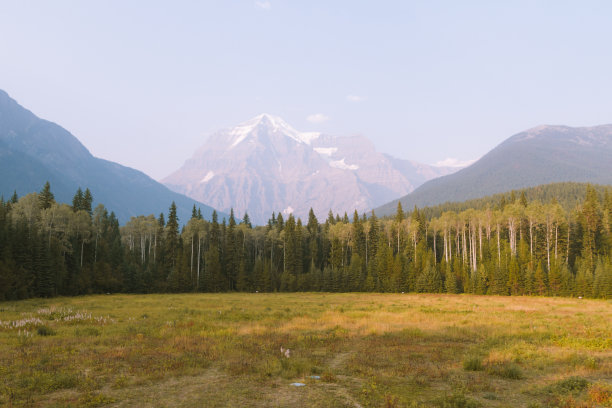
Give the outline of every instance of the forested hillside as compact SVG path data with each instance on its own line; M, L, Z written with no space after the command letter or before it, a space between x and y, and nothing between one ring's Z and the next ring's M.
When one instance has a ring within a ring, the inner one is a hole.
M306 223L292 216L273 215L266 226L253 228L247 215L240 221L231 214L228 220L219 221L215 213L211 222L204 220L197 209L193 209L192 217L180 232L174 203L167 214L134 217L121 228L115 216L100 205L92 210L89 191L75 193L72 205L56 203L47 183L41 191L0 203L0 299L110 292L281 291L351 291L475 293L479 294L577 296L612 298L612 190L587 186L579 205L568 210L559 204L564 197L543 202L528 199L528 194L507 194L498 201L458 211L445 211L430 219L426 211L404 212L399 204L395 216L384 219L354 215L350 218L331 215L321 224L312 211Z
M451 211L460 212L471 208L479 210L490 208L503 207L509 202L513 202L517 199L524 201L556 202L566 211L572 210L581 204L584 199L589 183L565 182L546 184L528 188L513 190L509 192L496 194L476 199L458 202L448 202L434 206L421 208L427 219L438 217L446 211ZM608 185L591 185L602 197L610 187Z
M428 181L407 195L375 209L378 215L392 215L399 200L405 208L432 206L449 201L459 202L512 190L559 182L579 182L605 184L612 184L612 124L589 127L539 126L522 132L507 139L473 164L455 173Z
M78 139L61 126L38 117L20 105L5 92L0 89L0 175L0 195L9 196L16 190L21 195L36 191L48 180L52 185L59 201L69 201L74 192L79 186L88 187L96 195L95 199L113 210L123 225L130 217L141 213L160 212L167 208L167 203L175 201L180 217L188 219L192 205L200 205L205 218L210 219L213 208L170 190L140 171L109 161L94 157Z

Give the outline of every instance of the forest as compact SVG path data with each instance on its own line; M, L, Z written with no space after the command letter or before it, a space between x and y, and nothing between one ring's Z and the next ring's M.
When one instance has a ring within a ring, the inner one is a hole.
M133 217L122 226L114 214L100 204L92 209L93 197L89 190L78 189L71 204L57 203L48 182L39 192L0 200L0 300L77 295L95 293L270 292L318 291L333 292L402 292L457 293L612 298L612 188L582 184L583 197L578 201L571 199L575 192L575 183L539 187L546 201L524 191L498 195L470 207L448 204L429 209L414 209L405 212L399 203L395 217L379 218L374 214L334 215L331 211L322 223L311 210L306 223L292 215L272 214L266 226L252 226L247 213L239 220L232 211L228 219L218 220L216 212L208 222L194 206L190 220L178 220L173 202L166 214Z

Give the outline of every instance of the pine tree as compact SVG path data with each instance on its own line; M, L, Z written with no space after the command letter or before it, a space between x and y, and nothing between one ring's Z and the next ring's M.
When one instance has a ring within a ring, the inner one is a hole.
M534 277L535 282L535 286L534 288L537 295L542 296L546 295L547 291L547 281L546 272L545 272L541 261L540 260L536 269Z
M582 260L577 263L577 271L575 279L575 294L578 296L591 297L593 293L593 273L587 261Z
M76 212L83 209L83 204L84 196L83 192L80 187L79 187L73 198L72 203L72 208L74 212Z
M327 217L326 223L330 225L334 225L336 223L336 219L335 219L332 211L330 208L328 215L328 219Z
M602 228L602 220L597 191L591 185L587 185L586 195L581 214L581 222L583 230L583 240L582 257L587 263L586 267L593 271L595 266L595 259L597 255L600 243L600 239Z
M93 197L89 189L90 188L86 188L84 195L83 194L82 206L83 207L79 209L86 211L89 215L91 218L92 214Z
M308 222L306 228L307 254L307 260L308 264L312 264L316 266L320 265L320 245L319 226L318 221L316 217L312 208L310 208L309 213Z
M55 201L54 196L50 189L50 183L47 181L38 196L39 203L39 207L41 210L50 208L51 206Z
M508 269L508 276L507 287L510 294L515 295L519 295L523 293L523 286L520 271L520 267L516 258L512 257Z
M179 220L177 214L177 210L175 202L173 201L169 209L168 220L165 227L164 234L166 260L166 264L169 269L172 269L176 267L178 260L178 252L180 247L179 240Z
M562 292L562 281L561 268L557 262L553 262L549 271L548 276L548 282L550 291L550 295L555 296L560 296Z
M245 213L242 220L242 224L244 224L248 229L252 229L253 228L251 223L250 218L247 212L245 212Z
M445 274L445 287L446 293L453 294L458 293L458 289L457 280L455 275L451 269L450 265L446 264L445 270L444 268ZM475 275L478 276L478 274Z

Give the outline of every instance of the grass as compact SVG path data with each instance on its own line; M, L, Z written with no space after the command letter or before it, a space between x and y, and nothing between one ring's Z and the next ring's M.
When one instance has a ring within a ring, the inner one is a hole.
M297 294L103 295L0 303L0 406L68 407L72 406L283 407L612 407L612 302L578 299L396 294ZM306 383L304 387L289 386L295 382Z

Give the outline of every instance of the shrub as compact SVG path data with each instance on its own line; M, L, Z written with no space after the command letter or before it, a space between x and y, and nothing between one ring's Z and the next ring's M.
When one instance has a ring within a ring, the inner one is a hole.
M490 374L503 378L516 380L524 378L521 369L516 364L510 363L499 363L489 366L487 370Z
M96 336L100 336L101 333L100 330L94 327L86 326L88 327L79 328L75 329L75 335L78 336L90 336L94 337Z
M464 370L469 371L480 371L483 369L482 360L477 357L473 357L468 359L463 362L463 366Z
M476 408L482 406L476 401L472 400L468 398L462 393L456 393L439 398L435 402L435 406L442 408Z
M584 390L590 385L589 381L581 377L573 376L557 382L551 387L553 392L561 393L566 394L578 394Z
M44 325L41 325L37 327L37 334L41 336L51 336L56 334L55 330L49 327Z
M595 403L600 404L606 406L612 406L612 388L606 386L601 384L595 384L590 388L588 393L589 397L589 400Z

